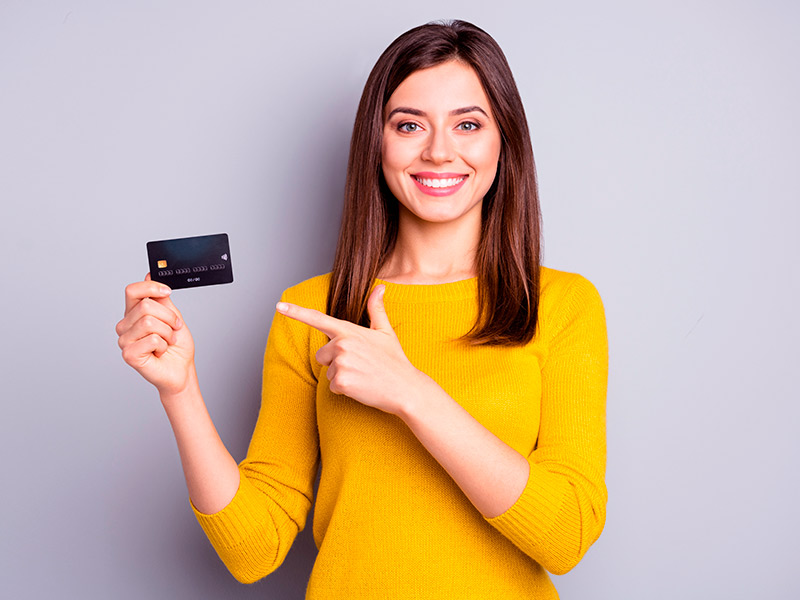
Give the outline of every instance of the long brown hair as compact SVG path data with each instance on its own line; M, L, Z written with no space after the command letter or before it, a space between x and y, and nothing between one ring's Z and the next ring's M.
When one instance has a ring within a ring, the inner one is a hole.
M475 344L500 345L522 345L533 339L537 322L540 275L540 215L534 159L526 117L520 96L503 52L493 38L476 26L460 20L419 26L401 35L381 55L369 76L358 107L350 148L342 223L334 260L327 307L327 314L367 326L369 322L366 306L371 286L394 247L398 228L398 204L386 185L381 169L381 154L385 106L395 89L413 72L454 60L468 64L479 77L500 130L502 143L497 175L482 204L482 230L476 257L479 311L475 325L465 338Z

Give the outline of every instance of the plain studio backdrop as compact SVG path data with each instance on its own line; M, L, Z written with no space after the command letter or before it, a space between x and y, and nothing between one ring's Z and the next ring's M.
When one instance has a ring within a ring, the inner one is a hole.
M177 291L174 296L195 336L201 389L222 437L237 461L243 459L258 411L262 355L276 300L285 287L329 270L338 228L350 133L359 96L371 66L390 41L409 28L437 18L462 18L487 29L507 53L528 113L539 174L547 266L583 274L596 284L606 304L610 346L608 413L608 517L604 533L577 568L554 581L564 599L797 598L798 513L798 224L800 6L795 2L570 2L446 1L292 3L199 1L135 2L3 0L0 6L0 183L2 242L2 511L0 595L5 598L302 598L316 551L307 525L280 570L254 586L241 586L226 572L191 513L173 437L155 390L122 362L113 326L123 316L123 287L146 273L146 241L227 231L236 280L232 285Z

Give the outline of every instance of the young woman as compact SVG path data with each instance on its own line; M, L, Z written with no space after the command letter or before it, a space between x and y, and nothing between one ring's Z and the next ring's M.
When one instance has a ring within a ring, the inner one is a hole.
M246 459L238 466L222 444L203 404L194 368L192 338L164 286L145 279L126 288L126 314L117 327L124 359L157 387L176 436L193 509L219 555L237 579L249 583L279 567L311 508L314 481L321 465L313 528L319 552L307 590L307 598L558 598L546 570L560 575L572 568L601 533L605 518L605 407L607 352L604 312L597 291L585 278L540 266L539 211L533 155L521 100L502 51L490 36L470 23L456 22L418 27L397 38L379 59L365 86L352 137L342 228L332 271L286 290L278 304L265 355L262 406Z

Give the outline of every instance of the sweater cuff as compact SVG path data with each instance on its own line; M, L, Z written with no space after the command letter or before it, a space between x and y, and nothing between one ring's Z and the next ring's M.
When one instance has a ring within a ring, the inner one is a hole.
M246 477L241 476L239 487L235 495L229 504L217 513L211 514L206 514L199 511L190 500L191 507L200 525L215 548L232 548L240 545L257 531L261 530L260 525L267 519L271 519L268 512L263 510L263 496Z
M562 478L555 476L541 466L529 460L530 471L527 484L517 501L503 514L485 520L528 555L535 553L534 548L550 535L569 492L570 485Z

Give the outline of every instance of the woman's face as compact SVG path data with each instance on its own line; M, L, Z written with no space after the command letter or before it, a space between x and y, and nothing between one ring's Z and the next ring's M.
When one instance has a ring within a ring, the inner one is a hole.
M460 62L453 61L414 72L397 87L385 107L382 152L382 170L389 188L401 206L401 213L426 222L446 223L466 218L475 220L479 227L482 200L494 181L501 149L501 135L490 108L489 101L474 69Z

